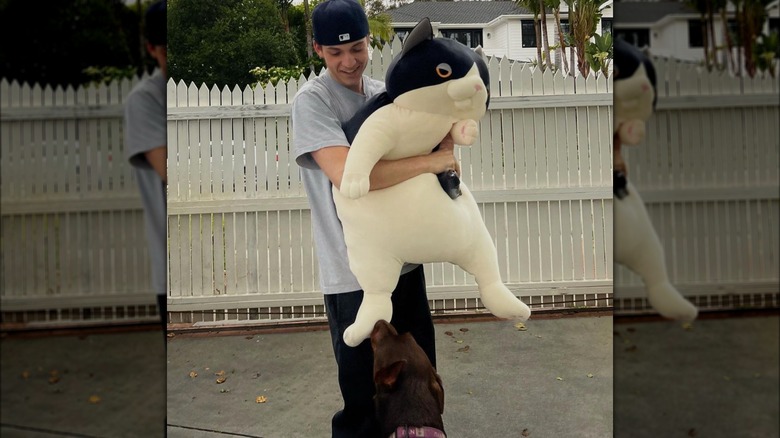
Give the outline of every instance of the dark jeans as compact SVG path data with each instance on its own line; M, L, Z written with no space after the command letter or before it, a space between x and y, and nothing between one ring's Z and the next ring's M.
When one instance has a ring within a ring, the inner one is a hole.
M167 296L159 294L155 297L157 297L158 311L160 315L162 331L164 339L164 344L167 351Z
M349 347L343 341L343 333L354 321L363 296L363 291L325 295L325 302L334 351L338 367L338 378L345 408L335 414L332 420L332 438L371 438L380 436L374 412L373 354L369 340L366 340L356 347ZM422 265L416 269L400 277L399 282L392 295L393 311L392 323L399 333L410 332L435 367L435 334L425 288L425 280Z

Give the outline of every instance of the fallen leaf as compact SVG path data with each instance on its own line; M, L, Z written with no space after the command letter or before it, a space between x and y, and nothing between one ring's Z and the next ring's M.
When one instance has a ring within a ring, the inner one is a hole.
M526 331L527 329L524 324L525 323L519 322L514 325L514 327L519 331Z
M591 373L589 373L588 372L587 377L592 378L595 376Z
M467 346L458 349L457 351L460 352L466 352L470 350L470 346L466 345Z
M449 331L447 331L446 330L445 335L449 336L453 336L453 332Z
M55 369L49 372L50 376L55 377L53 376L57 376L59 375L59 371Z
M194 371L190 371L189 376L190 378L194 378L198 376L197 372L193 370Z
M561 377L556 377L556 380L562 381L565 380Z
M461 340L456 340L455 342L459 344L461 344L465 341Z
M53 376L50 376L49 380L48 380L50 384L54 384L60 381L60 377L56 375L51 375Z
M257 402L255 403L265 403L267 402L267 398L264 396L258 396L255 401Z
M225 382L226 381L226 377L220 377L216 379L216 383L218 384L221 384Z
M529 433L528 429L523 429L522 433L520 434L524 437L528 437L530 435L530 431Z
M692 329L693 327L691 323L683 323L682 326L683 329L687 331L693 330Z
M261 374L259 373L254 373L251 378L254 379L255 379L259 378Z
M459 331L464 332L464 333L469 331L469 329L467 328L460 328Z
M28 370L24 370L21 375L22 378L26 380L30 377L30 372Z
M249 340L253 339L253 336L246 336L245 339Z
M226 374L227 373L223 370L220 371L216 373L213 374L216 376L225 376Z
M227 393L231 391L228 389L222 389L221 388L220 393Z
M167 333L166 336L168 338L173 338L175 335L175 333Z
M90 403L95 404L99 403L101 401L101 397L100 397L96 395L91 395L88 400Z
M542 335L535 335L535 337L540 338L542 338Z

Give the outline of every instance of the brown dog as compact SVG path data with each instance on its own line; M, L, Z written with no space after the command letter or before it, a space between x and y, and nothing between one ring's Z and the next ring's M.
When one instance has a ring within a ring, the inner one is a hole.
M376 412L380 427L382 437L401 438L445 438L442 416L444 405L444 394L441 380L425 353L408 332L399 336L394 326L381 319L375 325L370 338L374 354L374 378L376 386Z

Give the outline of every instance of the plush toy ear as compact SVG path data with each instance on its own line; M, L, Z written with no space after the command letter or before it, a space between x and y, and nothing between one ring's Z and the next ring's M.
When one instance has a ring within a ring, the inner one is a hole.
M422 42L433 38L433 30L429 18L424 18L416 25L405 39L403 45L401 54L403 55Z
M377 371L374 377L375 384L387 388L392 389L394 386L400 373L408 361L404 359L396 362Z

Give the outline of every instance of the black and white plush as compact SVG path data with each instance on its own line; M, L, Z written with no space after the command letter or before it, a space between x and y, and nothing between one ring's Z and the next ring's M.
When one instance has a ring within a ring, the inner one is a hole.
M365 121L347 124L347 131L358 129L349 151L340 189L334 188L334 199L344 232L351 269L364 291L364 297L355 322L344 333L345 344L355 346L368 338L377 320L390 321L392 316L391 296L404 263L452 262L475 276L484 306L497 317L527 319L531 311L501 281L495 247L472 195L464 184L459 185L460 195L453 198L443 189L435 174L423 174L388 188L369 192L369 174L380 159L393 160L430 153L448 132L458 145L472 145L478 136L478 120L484 116L488 100L488 69L480 56L460 43L445 38L434 38L429 19L424 19L414 28L405 41L402 52L393 60L386 76L386 95L375 98L363 114L356 117Z
M651 306L664 317L677 320L690 321L696 318L698 310L678 292L668 278L663 248L649 218L641 196L624 173L616 170L613 178L615 198L614 218L615 260L643 278ZM614 42L615 73L614 78L614 128L621 144L636 145L643 141L645 133L645 122L652 116L656 101L656 73L650 60L638 49L619 39Z

